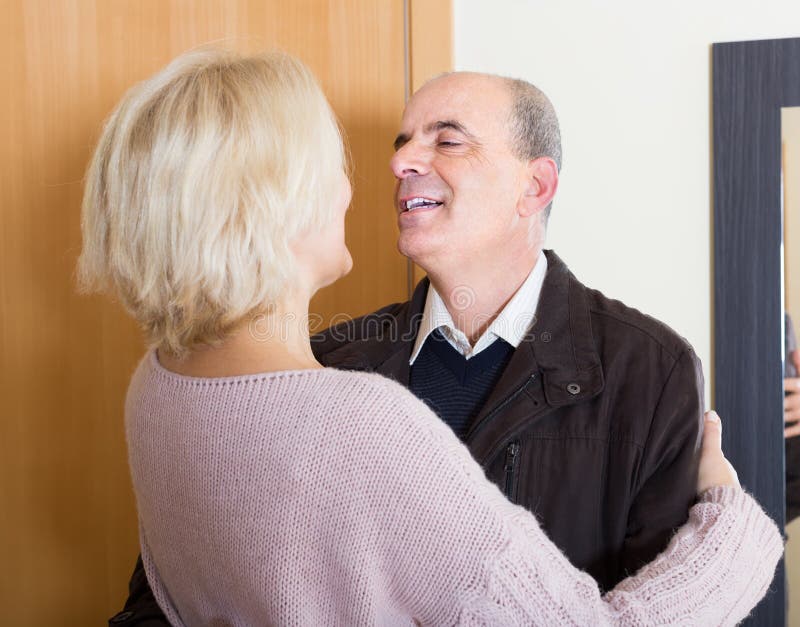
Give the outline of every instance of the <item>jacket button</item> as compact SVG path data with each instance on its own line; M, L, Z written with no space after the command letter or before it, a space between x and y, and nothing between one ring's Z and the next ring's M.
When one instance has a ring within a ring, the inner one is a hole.
M580 393L581 389L579 385L575 383L571 383L567 385L567 390L570 394L575 395L576 395Z
M541 340L546 343L551 341L551 335L550 333L545 331L541 335Z

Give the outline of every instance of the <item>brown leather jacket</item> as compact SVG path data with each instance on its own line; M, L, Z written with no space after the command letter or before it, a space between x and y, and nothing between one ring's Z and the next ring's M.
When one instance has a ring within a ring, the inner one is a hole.
M589 572L607 590L662 551L674 529L684 523L695 496L696 476L704 406L702 368L690 345L664 324L582 285L553 251L545 251L549 262L535 322L468 431L465 442L486 473L511 499L534 513L550 537L577 566ZM409 385L409 361L429 285L427 279L419 283L410 302L391 305L365 317L337 325L312 339L313 350L323 364L337 368L374 371ZM122 624L167 624L140 620L152 616L152 597L138 564Z

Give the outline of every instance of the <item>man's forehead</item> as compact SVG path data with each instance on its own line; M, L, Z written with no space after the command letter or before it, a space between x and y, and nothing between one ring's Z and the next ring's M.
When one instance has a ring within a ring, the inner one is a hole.
M429 127L441 120L466 120L478 118L485 118L496 120L508 111L511 99L510 92L500 77L491 75L460 72L445 75L431 80L416 92L409 101L404 111L402 122Z

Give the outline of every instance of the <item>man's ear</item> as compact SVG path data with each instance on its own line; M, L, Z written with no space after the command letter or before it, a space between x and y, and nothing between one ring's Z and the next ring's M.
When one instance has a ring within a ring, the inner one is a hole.
M519 202L518 211L521 217L528 217L543 210L550 204L557 190L559 176L558 169L554 160L548 157L539 157L529 161L526 168L526 178L524 190Z

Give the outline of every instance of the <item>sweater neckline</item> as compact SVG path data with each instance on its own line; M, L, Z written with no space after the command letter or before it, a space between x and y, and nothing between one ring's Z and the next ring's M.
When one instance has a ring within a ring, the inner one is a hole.
M157 375L165 379L181 383L187 383L197 385L221 385L278 379L288 377L312 377L322 373L336 372L336 369L328 367L269 371L239 375L235 375L220 377L199 377L181 374L168 369L162 365L158 359L156 348L151 348L148 352L146 359L152 371Z

